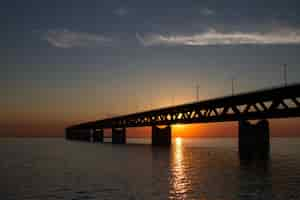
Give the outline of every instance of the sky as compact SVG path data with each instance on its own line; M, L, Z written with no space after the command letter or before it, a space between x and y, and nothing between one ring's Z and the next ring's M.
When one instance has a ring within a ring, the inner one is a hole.
M53 0L49 1L39 0L2 0L0 9L1 37L0 54L0 136L53 136L63 135L65 127L78 122L100 119L117 115L195 101L196 97L196 85L200 85L200 100L231 94L231 79L235 80L234 89L236 93L283 85L283 65L288 64L288 84L300 82L300 15L300 2L296 0L202 0L187 0L183 1L169 0L134 0L130 1L96 0ZM287 127L281 131L294 136L299 128L299 119L274 121L274 126ZM237 125L231 124L209 125L210 129L204 131L221 135L230 130Z

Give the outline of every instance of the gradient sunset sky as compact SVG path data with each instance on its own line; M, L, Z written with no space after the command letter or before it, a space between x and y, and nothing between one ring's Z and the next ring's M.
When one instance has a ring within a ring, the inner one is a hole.
M207 99L231 94L231 78L235 79L235 92L239 93L283 85L283 63L288 65L288 83L300 83L300 0L204 0L150 0L117 1L109 0L53 0L49 1L35 0L2 0L0 8L1 36L0 55L0 136L63 135L65 127L75 123L155 108L196 101L196 84L200 85L200 99ZM300 119L274 120L270 125L277 128L274 134L300 135ZM214 125L201 125L193 128L195 133L201 129L199 135L225 135L229 132L234 135L235 123Z

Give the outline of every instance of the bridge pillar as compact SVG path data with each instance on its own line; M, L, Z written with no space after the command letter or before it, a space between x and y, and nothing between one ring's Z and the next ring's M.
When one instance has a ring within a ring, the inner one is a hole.
M168 146L171 145L171 128L172 127L168 126L164 128L160 128L154 125L153 127L152 125L152 145Z
M70 140L72 137L71 133L71 129L66 128L65 131L65 139Z
M98 142L103 143L104 133L103 129L93 129L93 133L92 138L93 142Z
M66 131L65 135L66 139L72 140L89 141L90 141L90 139L91 133L89 129L66 129Z
M112 128L112 144L126 144L126 128Z
M256 124L251 124L247 121L242 120L240 121L239 122L239 155L241 160L245 160L260 159L264 160L269 158L270 147L269 134L269 124L267 120L262 120L260 121Z
M76 130L76 139L78 140L90 142L91 140L91 133L92 133L90 129L82 129L80 130Z

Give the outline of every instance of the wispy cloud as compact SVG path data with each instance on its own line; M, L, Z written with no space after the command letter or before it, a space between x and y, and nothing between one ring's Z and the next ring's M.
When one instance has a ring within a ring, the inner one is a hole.
M67 29L62 29L64 30L59 29L61 30L50 30L43 34L42 36L42 40L45 40L52 46L60 48L65 48L82 47L86 47L98 45L107 45L111 43L113 39L103 36L104 35L95 34L84 32L74 32Z
M172 34L168 35L156 34L147 34L143 36L137 33L136 36L137 40L144 46L162 45L182 45L197 46L220 45L229 45L252 44L259 44L263 45L272 44L300 44L300 30L295 29L286 29L268 32L267 33L253 32L236 32L226 33L218 32L214 29L211 29L202 33L190 35L182 35Z
M200 10L200 13L205 16L208 16L216 14L215 13L215 11L211 9L207 8L204 8Z
M114 14L118 16L122 17L128 14L129 11L127 11L129 10L123 7L121 7L116 9L113 11L113 15Z

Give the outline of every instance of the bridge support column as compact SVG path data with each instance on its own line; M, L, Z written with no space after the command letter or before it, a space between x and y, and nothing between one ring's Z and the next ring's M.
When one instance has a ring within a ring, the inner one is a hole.
M72 140L89 141L90 141L91 133L92 132L88 129L66 129L66 131L65 135L66 139Z
M93 142L98 142L103 143L104 133L103 129L93 129L93 133L92 138L93 136Z
M69 140L72 139L71 130L71 129L66 128L65 131L65 139Z
M126 144L126 128L112 128L112 144Z
M171 128L172 127L168 126L164 128L160 128L156 126L152 126L152 145L168 146L171 145Z
M239 155L241 160L245 160L260 159L265 160L269 158L270 147L269 134L269 124L267 120L262 120L260 121L256 124L251 124L247 121L242 120L240 121L239 122Z

